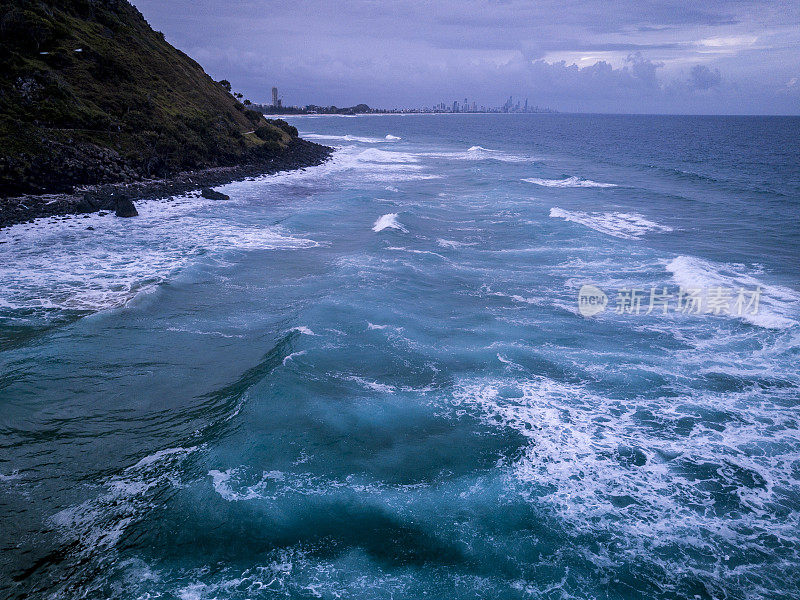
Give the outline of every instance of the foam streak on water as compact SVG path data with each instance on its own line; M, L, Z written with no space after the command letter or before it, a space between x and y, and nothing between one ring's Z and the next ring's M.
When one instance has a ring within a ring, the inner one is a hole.
M612 188L618 186L615 184L598 182L586 179L581 179L575 176L572 176L567 178L558 180L554 179L530 178L524 178L523 181L546 187L563 188Z
M650 232L663 232L672 231L670 227L664 226L645 218L641 215L633 213L618 213L614 212L598 213L589 213L578 211L568 211L555 207L550 210L550 217L559 218L580 224L605 234L624 239L637 239Z

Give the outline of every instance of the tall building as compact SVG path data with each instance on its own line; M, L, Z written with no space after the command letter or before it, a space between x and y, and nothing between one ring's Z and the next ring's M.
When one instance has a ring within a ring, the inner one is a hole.
M278 91L277 87L272 87L272 104L274 107L278 107L279 105L278 95Z

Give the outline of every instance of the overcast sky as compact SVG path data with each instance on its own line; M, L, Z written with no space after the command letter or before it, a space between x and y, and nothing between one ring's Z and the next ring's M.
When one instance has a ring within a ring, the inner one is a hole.
M418 107L467 98L486 105L501 105L508 96L564 111L612 112L800 114L800 0L629 0L625 1L575 0L440 0L325 1L320 0L132 0L155 29L165 32L167 40L197 60L214 79L227 79L252 101L269 101L271 86L277 85L285 105L352 105L362 102L378 107Z

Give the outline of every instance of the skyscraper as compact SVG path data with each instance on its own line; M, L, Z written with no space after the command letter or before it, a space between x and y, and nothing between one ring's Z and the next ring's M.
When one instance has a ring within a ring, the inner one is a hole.
M279 105L278 96L278 91L277 87L272 87L272 104L275 108Z

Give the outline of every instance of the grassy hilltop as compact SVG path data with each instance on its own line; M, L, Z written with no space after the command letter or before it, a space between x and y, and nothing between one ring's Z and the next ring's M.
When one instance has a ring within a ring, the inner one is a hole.
M232 165L282 152L298 132L283 122L268 123L260 113L247 109L221 84L212 80L195 61L166 42L162 34L153 30L135 7L125 0L0 0L0 196L51 191L70 191L75 185L117 182L169 175L183 170Z

